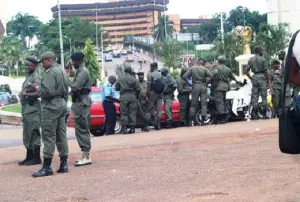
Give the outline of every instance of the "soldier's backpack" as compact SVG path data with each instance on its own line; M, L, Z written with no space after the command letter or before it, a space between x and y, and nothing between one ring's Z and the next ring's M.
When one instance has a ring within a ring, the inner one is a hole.
M281 104L282 112L279 118L279 147L282 153L291 154L300 154L300 110L295 107L285 107L285 102L286 90L289 79L289 75L292 67L294 68L299 67L299 65L296 59L293 55L293 48L297 35L299 32L298 30L293 36L291 40L286 58L285 64L284 79L284 84L281 99L282 100Z
M152 80L151 90L159 94L163 93L165 89L165 86L163 82L162 77L160 77L160 78L154 81L153 82L153 77Z

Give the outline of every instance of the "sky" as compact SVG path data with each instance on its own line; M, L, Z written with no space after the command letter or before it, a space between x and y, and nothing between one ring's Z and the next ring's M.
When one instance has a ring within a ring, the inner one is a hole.
M218 12L227 12L232 9L240 5L248 8L251 10L256 10L262 13L266 13L266 1L262 0L170 0L170 4L168 6L170 14L174 14L179 13L181 18L197 18L200 16L210 16ZM10 20L17 12L28 13L37 17L42 21L46 22L52 18L51 7L57 4L57 0L0 0L0 18L4 18L5 22L6 21ZM98 0L60 0L60 4L81 3L93 3Z

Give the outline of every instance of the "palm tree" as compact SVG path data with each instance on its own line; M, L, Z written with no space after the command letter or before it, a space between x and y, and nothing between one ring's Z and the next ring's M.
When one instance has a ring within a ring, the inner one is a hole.
M28 37L29 38L28 47L30 47L30 43L32 39L37 33L41 24L41 23L37 18L26 13L25 14L19 13L12 19L12 20L7 23L7 32L12 34L15 36L19 37L22 41L22 43L23 47L27 47L26 41L26 37Z
M14 38L10 37L4 37L0 42L0 53L1 57L0 59L4 65L4 66L8 68L9 76L11 76L11 68L12 68L16 65L18 65L19 61L21 61L24 53L21 49L21 45L20 41Z
M283 50L288 46L291 35L288 31L288 25L286 24L272 25L266 24L262 26L261 27L259 32L257 35L255 44L260 45L263 47L265 57L270 60L271 58L272 57L276 55L280 50Z
M220 39L221 38L217 38L214 43L214 48L211 50L213 51L218 55L222 55L226 56L228 62L228 66L235 72L237 72L238 68L237 63L235 60L236 57L242 54L243 54L243 44L242 40L238 39L233 33L228 33L224 35L224 45L222 42Z
M162 59L166 67L172 68L176 69L176 68L180 67L181 58L182 52L183 54L182 44L179 42L175 40L171 39L166 39L155 44L158 56Z
M173 24L174 24L173 21L169 20L169 16L160 16L158 20L158 24L154 26L154 37L156 41L161 41L167 37L168 36L172 36L172 35L174 31Z

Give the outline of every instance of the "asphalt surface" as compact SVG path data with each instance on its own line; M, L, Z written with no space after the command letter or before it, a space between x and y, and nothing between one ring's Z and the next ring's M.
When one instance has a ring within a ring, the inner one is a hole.
M258 121L230 123L225 125L184 128L179 128L132 135L108 136L93 139L91 157L93 161L93 165L85 167L74 168L73 164L81 155L76 140L69 140L69 166L70 172L66 174L56 174L50 177L35 179L30 176L32 172L40 168L40 166L24 167L17 166L17 161L24 157L24 147L0 149L0 191L0 201L8 201L13 202L23 201L80 202L93 201L97 202L102 201L122 202L133 201L161 201L172 202L177 201L246 202L300 202L299 164L300 157L284 155L278 149L278 120ZM55 156L52 167L57 170L59 159Z

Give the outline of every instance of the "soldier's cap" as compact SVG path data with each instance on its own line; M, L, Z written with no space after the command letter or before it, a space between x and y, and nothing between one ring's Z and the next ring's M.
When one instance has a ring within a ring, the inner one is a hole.
M71 57L72 61L82 61L84 59L85 55L81 52L77 52L73 54L72 55Z
M277 55L286 55L286 52L284 50L280 50L282 51L279 51Z
M36 58L32 57L28 57L27 56L26 61L28 61L32 63L37 65L39 63Z
M138 72L137 75L144 75L144 72Z
M221 55L222 56L219 56L217 60L220 61L225 62L227 60L225 56Z
M48 51L44 53L43 53L41 57L41 61L40 59L39 63L43 61L44 60L48 59L52 59L56 58L55 54L53 52L49 51Z
M124 65L124 72L131 73L133 72L131 66L129 65Z
M200 58L199 57L198 62L202 61L206 63L207 62L206 59L202 58Z
M161 70L161 72L169 72L169 69L167 67L163 67Z
M273 59L272 61L272 65L276 64L280 64L280 61L277 59Z

